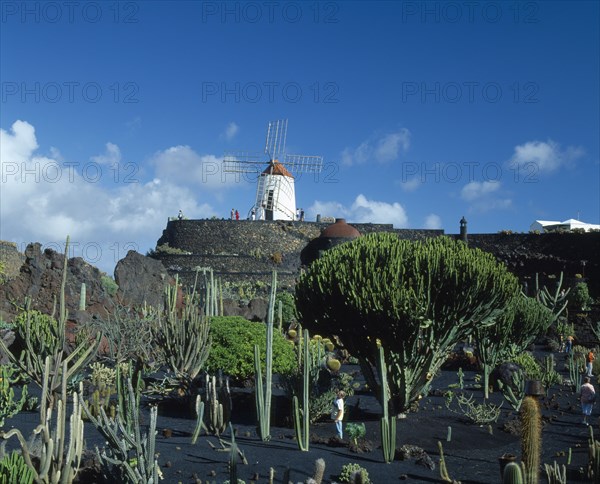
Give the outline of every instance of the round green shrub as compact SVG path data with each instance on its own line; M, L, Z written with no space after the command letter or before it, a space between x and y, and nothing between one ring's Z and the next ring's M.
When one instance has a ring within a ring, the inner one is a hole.
M220 370L225 374L237 379L244 380L254 376L254 345L259 346L263 371L265 370L266 346L266 325L261 322L252 322L238 316L227 317L219 316L211 318L210 325L210 334L212 342L209 356L205 365L206 371L213 374ZM289 374L297 365L294 349L279 331L273 331L273 373Z

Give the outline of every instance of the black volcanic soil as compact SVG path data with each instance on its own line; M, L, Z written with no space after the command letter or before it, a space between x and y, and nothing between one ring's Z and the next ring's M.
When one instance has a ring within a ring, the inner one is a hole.
M367 469L372 483L415 482L440 482L438 441L442 441L448 472L452 478L463 483L501 483L498 458L506 453L520 455L519 438L503 429L505 423L516 418L516 414L505 401L499 421L490 427L471 424L461 415L447 411L442 393L459 380L454 370L445 370L434 379L430 395L422 399L418 410L397 421L397 449L406 444L422 447L436 465L433 471L414 458L384 463L380 446L379 418L381 409L375 398L365 389L346 399L348 422L365 423L372 451L357 453L350 448L347 438L340 442L334 438L335 430L333 422L328 421L311 425L311 449L304 453L297 448L293 426L284 425L289 420L288 401L275 397L270 442L262 442L257 436L254 412L254 398L250 389L234 388L232 421L237 443L249 463L238 465L238 478L248 482L267 483L271 466L275 469L275 482L280 483L286 467L291 470L290 481L305 482L312 474L315 460L322 457L326 463L324 483L337 482L341 467L347 463L357 463ZM202 434L194 446L190 442L196 418L181 407L164 404L159 407L156 443L159 463L166 483L221 483L229 479L228 468L229 452L214 450L208 443L220 448L219 438ZM566 463L568 450L572 448L572 461L568 469L568 482L585 481L580 470L587 467L587 450L588 428L584 425L576 395L567 386L553 386L548 396L540 399L544 423L542 463ZM38 414L24 412L6 421L4 431L17 426L27 439L38 421ZM91 423L86 422L86 447L90 450L105 443ZM479 402L482 398L482 389L473 389L475 372L465 371L465 392L474 394ZM99 481L93 472L81 472L78 482L92 483ZM597 405L590 420L594 424L597 439L600 435L598 424L599 410ZM564 377L564 354L557 354L557 368ZM344 366L343 371L356 373L356 380L360 381L358 367ZM497 392L491 395L491 402L502 402L502 395ZM446 441L448 426L452 426L451 441ZM12 448L18 444L13 436L7 447ZM147 423L148 408L145 404L143 421ZM228 430L222 438L230 441Z

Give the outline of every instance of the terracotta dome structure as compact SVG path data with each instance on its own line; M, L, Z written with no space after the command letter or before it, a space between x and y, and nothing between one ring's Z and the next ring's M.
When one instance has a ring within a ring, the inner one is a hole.
M323 252L343 243L350 241L361 236L360 232L354 227L346 223L346 219L339 218L334 221L336 222L323 229L319 237L312 240L301 252L301 264L308 265L312 262L320 257Z
M331 239L353 239L358 237L361 235L359 231L351 225L347 224L345 218L337 218L334 223L325 228L321 233L320 238Z

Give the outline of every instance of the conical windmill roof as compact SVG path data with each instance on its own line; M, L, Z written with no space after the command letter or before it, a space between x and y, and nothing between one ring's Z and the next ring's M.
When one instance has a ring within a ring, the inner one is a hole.
M262 172L263 174L280 175L289 177L293 178L293 176L278 160L274 160L272 164L271 164Z

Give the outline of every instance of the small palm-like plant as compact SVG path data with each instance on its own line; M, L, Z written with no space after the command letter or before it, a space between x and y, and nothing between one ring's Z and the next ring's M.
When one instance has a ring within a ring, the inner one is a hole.
M366 434L366 429L364 423L356 424L358 423L348 423L346 426L346 432L349 437L353 441L355 445L358 445L358 439L364 438Z

